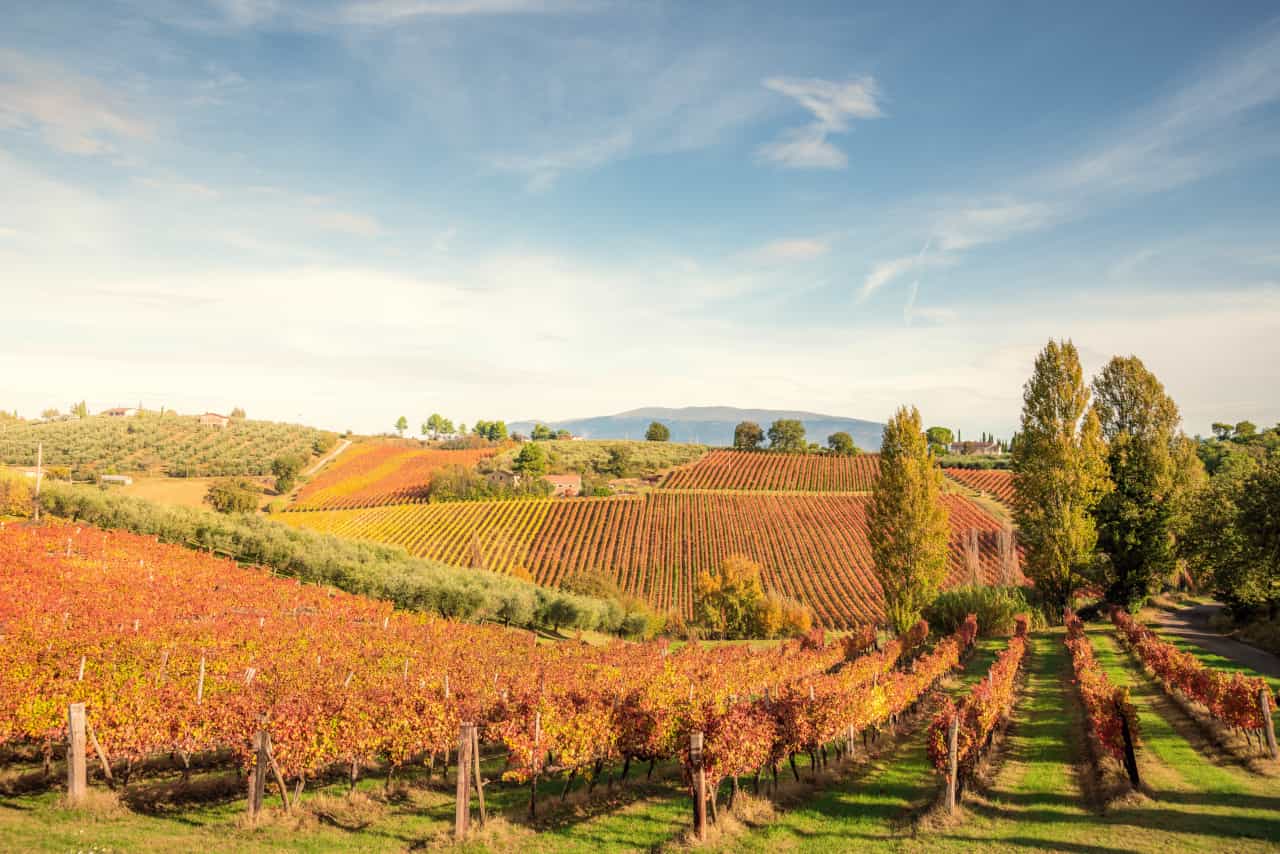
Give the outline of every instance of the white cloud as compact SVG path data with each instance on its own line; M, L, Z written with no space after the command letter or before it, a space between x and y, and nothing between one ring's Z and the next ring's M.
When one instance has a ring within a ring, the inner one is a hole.
M757 151L760 158L794 168L844 169L847 165L847 155L827 138L848 131L851 119L871 119L883 116L878 102L879 92L875 81L870 75L850 81L839 83L816 78L806 79L774 77L764 80L764 87L794 99L815 117L809 125L784 132L781 140L761 146Z
M333 209L318 209L309 214L309 219L317 226L327 230L336 231L358 236L369 237L378 236L382 231L380 224L374 217L363 214Z
M989 243L1001 241L1019 233L1039 230L1053 221L1054 212L1050 205L1038 202L1004 201L970 206L942 215L934 228L934 234L938 248L943 251L962 250Z
M595 4L570 0L369 0L348 4L343 11L343 17L359 24L388 25L419 17L449 17L561 13L588 10Z
M589 140L560 151L547 152L536 155L508 155L492 157L491 164L497 171L517 173L526 176L528 189L532 191L542 191L550 188L563 172L591 169L622 156L632 147L632 134L626 130L605 138Z
M772 262L803 261L811 260L826 254L830 249L829 242L824 239L810 237L806 238L787 238L769 242L748 253L748 257L754 260L767 263Z
M92 79L78 75L58 65L38 60L16 51L0 48L0 128L35 128L49 145L67 153L82 155L106 154L115 151L117 141L125 139L140 140L150 138L153 132L149 124L132 113L121 94Z
M218 190L205 184L178 179L143 176L135 179L141 184L149 188L167 193L171 195L182 195L206 199L217 199L222 194Z

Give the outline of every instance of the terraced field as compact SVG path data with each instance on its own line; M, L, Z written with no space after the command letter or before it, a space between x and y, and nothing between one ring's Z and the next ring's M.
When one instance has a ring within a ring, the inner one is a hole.
M522 565L539 584L558 585L570 576L587 571L603 573L660 609L690 614L696 573L714 567L729 554L744 554L761 563L767 588L811 606L823 623L836 628L864 624L880 617L880 595L867 538L868 495L775 493L656 491L640 498L506 501L397 505L360 510L283 513L282 521L343 536L401 545L417 556L505 572ZM963 496L947 495L942 498L951 513L952 541L948 583L1018 581L1018 558L1000 523Z
M1015 493L1013 472L1008 470L988 469L989 470L973 469L946 468L943 473L954 481L975 490L985 493L1008 507L1012 507Z
M482 459L494 455L497 449L455 450L428 449L400 442L369 442L352 446L300 489L290 510L348 509L425 501L433 473L447 466L458 465L470 468Z
M873 453L849 457L820 454L784 454L765 451L753 452L730 450L714 450L692 463L676 469L662 483L664 489L696 489L764 491L847 492L869 491L878 475L879 457Z

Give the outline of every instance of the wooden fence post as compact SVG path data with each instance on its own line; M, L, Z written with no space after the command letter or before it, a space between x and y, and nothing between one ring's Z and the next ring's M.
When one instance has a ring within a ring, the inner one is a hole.
M269 735L264 729L260 729L254 734L253 744L255 755L255 765L251 779L248 800L248 814L251 819L256 818L262 808L266 781L271 762L269 753L270 747Z
M479 806L480 826L483 828L487 822L487 814L483 788L484 782L481 771L480 747L478 737L479 727L473 724L471 728L472 772L474 776L473 782L477 797Z
M981 583L980 572L979 533L976 528L970 528L966 530L965 545L965 557L966 565L970 578L970 582L974 587Z
M1259 689L1259 702L1262 713L1267 746L1272 759L1280 759L1280 748L1278 748L1277 741L1270 706L1270 690L1265 686Z
M87 786L86 751L86 720L84 703L69 704L68 717L68 726L67 764L68 782L67 799L71 805L79 805L85 798Z
M690 754L694 802L694 830L699 841L705 841L706 833L706 797L705 774L703 766L703 746L704 734L700 732L692 732L690 736Z
M946 797L946 808L949 813L954 813L956 808L956 802L958 775L958 741L959 713L954 713L950 721L948 731L948 748L949 752Z
M461 723L460 730L458 753L455 816L455 838L464 839L468 830L470 814L470 776L472 756L473 723Z
M1118 699L1115 703L1115 710L1120 719L1124 751L1124 765L1131 783L1135 788L1140 785L1140 781L1135 752L1127 715L1122 704Z

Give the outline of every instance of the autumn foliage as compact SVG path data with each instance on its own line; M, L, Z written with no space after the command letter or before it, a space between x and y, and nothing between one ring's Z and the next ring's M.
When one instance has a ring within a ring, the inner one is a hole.
M1118 607L1112 611L1112 619L1122 639L1167 688L1175 690L1185 698L1206 707L1213 717L1228 725L1255 732L1264 729L1264 720L1259 698L1264 694L1274 709L1275 701L1265 681L1259 677L1248 677L1238 672L1225 672L1205 667L1198 658L1161 639L1157 634Z
M1086 715L1089 733L1100 755L1108 755L1123 763L1125 752L1122 729L1123 717L1127 719L1130 733L1135 746L1139 738L1137 711L1130 701L1127 687L1113 685L1096 661L1090 641L1078 616L1069 610L1064 615L1066 630L1065 643L1071 655L1075 680Z

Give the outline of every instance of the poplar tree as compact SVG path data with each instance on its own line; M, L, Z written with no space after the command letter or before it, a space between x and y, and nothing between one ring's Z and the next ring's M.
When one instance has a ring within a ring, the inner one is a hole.
M1024 387L1021 423L1012 458L1015 488L1014 516L1025 552L1025 570L1049 607L1047 617L1059 620L1075 589L1091 578L1097 537L1092 511L1108 488L1105 446L1097 413L1090 406L1090 392L1083 379L1078 353L1071 340L1050 342L1036 358L1032 375Z
M1172 575L1176 562L1174 529L1185 499L1184 474L1179 469L1183 438L1176 428L1181 418L1177 407L1160 382L1136 356L1116 357L1103 368L1092 384L1095 408L1107 447L1106 461L1112 489L1102 497L1094 513L1101 551L1108 557L1102 567L1108 601L1133 611L1141 607L1159 583Z
M948 509L941 503L942 474L932 459L918 409L901 407L885 426L879 460L879 476L874 485L869 520L869 538L877 576L883 591L886 617L896 631L902 634L918 621L923 610L935 597L945 576L949 541Z

